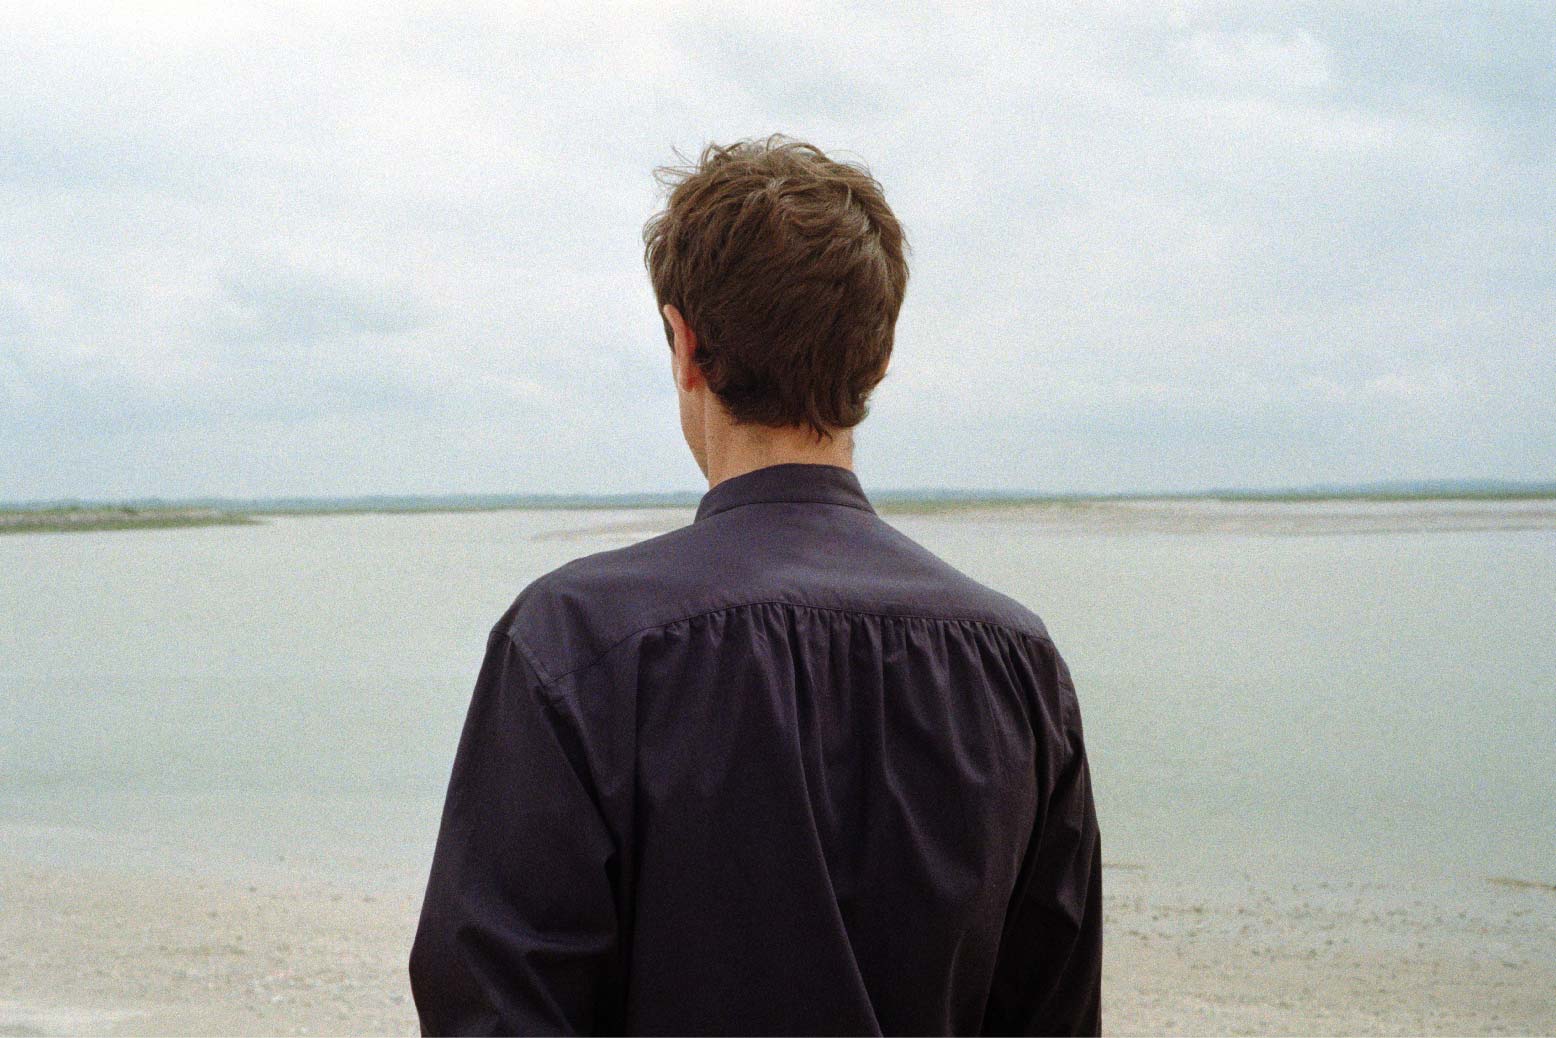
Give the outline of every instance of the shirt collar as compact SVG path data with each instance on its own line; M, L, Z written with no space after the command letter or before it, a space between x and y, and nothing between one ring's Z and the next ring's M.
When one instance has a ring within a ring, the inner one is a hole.
M852 469L826 464L782 463L761 468L724 480L706 492L699 504L694 522L742 505L765 503L814 503L846 506L875 513Z

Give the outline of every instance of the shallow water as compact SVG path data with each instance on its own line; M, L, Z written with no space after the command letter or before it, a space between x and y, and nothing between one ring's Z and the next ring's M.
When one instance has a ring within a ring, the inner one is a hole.
M1022 512L889 517L892 522L967 572L1028 604L1043 616L1070 665L1081 696L1108 862L1171 874L1294 880L1320 873L1357 879L1483 882L1490 875L1556 884L1556 530L1382 530L1364 514L1354 534L1329 522L1321 533L1229 532L1194 523L1096 532ZM209 869L311 868L398 879L425 872L450 762L488 628L527 581L573 556L629 542L688 521L686 510L507 512L278 518L259 526L0 537L0 838L10 853L58 862L188 864Z

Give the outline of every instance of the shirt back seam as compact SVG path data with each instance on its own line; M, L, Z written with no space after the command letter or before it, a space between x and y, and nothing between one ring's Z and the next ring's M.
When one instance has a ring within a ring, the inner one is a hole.
M619 648L640 635L722 612L731 612L762 606L782 606L852 616L875 617L885 619L920 620L939 623L968 623L990 628L1021 638L1030 639L1052 652L1058 652L1050 636L1023 630L1000 622L974 617L952 617L831 607L778 599L766 599L713 608L640 627L621 636L588 661L550 677L513 622L509 624L506 634L524 654L541 680L540 690L547 690L553 685L598 665Z

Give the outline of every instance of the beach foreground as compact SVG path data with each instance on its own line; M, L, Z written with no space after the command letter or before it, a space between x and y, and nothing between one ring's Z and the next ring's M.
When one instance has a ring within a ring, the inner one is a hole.
M1271 889L1231 882L1219 898L1199 898L1135 865L1109 868L1104 1028L1107 1033L1348 1034L1556 1034L1556 930L1552 926L1556 890L1492 881L1460 908L1440 891L1328 882ZM404 970L421 891L410 881L362 886L336 880L269 875L246 882L168 871L115 872L11 862L0 877L0 1034L413 1034L418 1029Z

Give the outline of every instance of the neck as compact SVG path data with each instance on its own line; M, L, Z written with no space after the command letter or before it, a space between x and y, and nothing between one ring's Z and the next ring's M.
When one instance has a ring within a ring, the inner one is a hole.
M777 428L720 423L715 427L706 428L706 462L704 469L710 489L725 480L772 465L789 463L834 465L852 470L853 439L852 430L837 430L830 440L818 438L808 427Z

